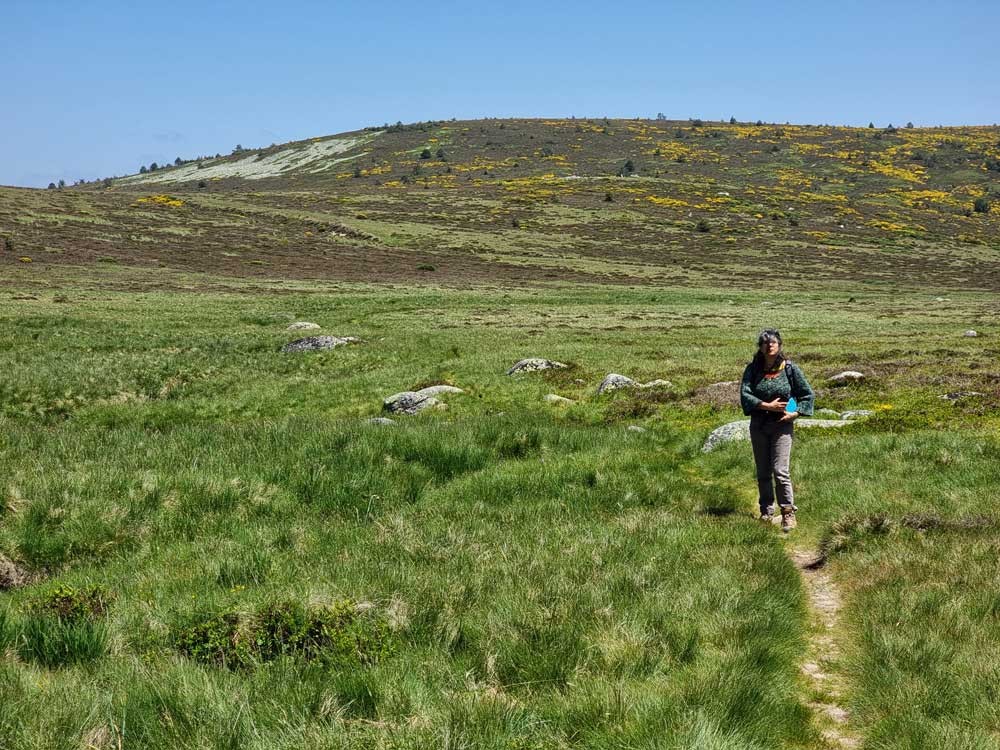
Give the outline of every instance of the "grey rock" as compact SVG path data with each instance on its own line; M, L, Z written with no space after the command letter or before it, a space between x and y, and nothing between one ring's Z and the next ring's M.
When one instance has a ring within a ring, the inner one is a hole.
M970 338L974 337L978 337L978 335L977 331L970 329L971 330L966 330L963 334L964 337L968 337Z
M17 588L25 585L30 582L30 577L25 571L12 561L3 555L0 555L0 590L5 590Z
M702 447L702 452L710 452L725 443L736 441L749 440L749 430L750 420L746 419L728 423L717 428L709 435ZM796 421L796 426L812 428L832 428L841 427L854 423L850 420L840 419L801 419Z
M668 381L660 379L654 380L647 383L640 383L626 376L615 373L609 373L603 380L599 386L597 393L602 394L606 392L626 388L636 388L671 387L673 384Z
M843 412L840 416L841 419L852 419L869 417L874 415L874 411L870 410L861 409L859 410L848 410Z
M315 323L303 321L295 322L288 326L286 330L292 331L303 330L317 330L321 328L321 326Z
M638 385L640 388L644 388L663 387L667 388L672 387L672 382L662 379L657 379L643 384Z
M641 433L646 433L647 431L646 429L638 425L630 425L626 428L628 432Z
M576 403L572 400L555 394L549 394L543 395L543 400L548 403L555 405L570 405Z
M823 408L814 410L814 417L823 417L827 418L838 419L841 417L841 413L829 408Z
M855 382L859 382L865 379L865 375L861 372L848 370L850 371L844 371L830 377L829 381L834 384L845 384Z
M982 393L974 391L961 391L959 392L953 392L941 395L939 398L947 400L953 401L965 398L977 398L986 395Z
M602 381L598 388L598 394L623 388L633 388L639 385L636 381L626 376L615 373L610 373Z
M293 341L285 345L281 348L281 352L287 353L292 352L327 350L346 345L362 343L360 339L349 336L345 337L327 336L311 336Z
M446 385L435 385L416 391L408 391L395 394L384 399L382 408L391 413L413 415L428 409L446 409L447 405L434 397L443 393L464 393L462 389Z
M454 393L461 394L465 391L457 387L445 384L428 386L417 392L424 397L435 396L446 393Z
M397 424L394 420L388 418L382 417L374 417L366 420L366 424L369 424L379 426L393 426Z
M529 358L520 360L505 372L509 376L519 374L539 371L549 369L559 369L569 367L566 364L559 362L543 358Z

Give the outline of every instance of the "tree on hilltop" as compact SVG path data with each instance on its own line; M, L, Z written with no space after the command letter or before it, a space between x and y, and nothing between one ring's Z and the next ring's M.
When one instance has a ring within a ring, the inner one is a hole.
M66 184L64 179L60 179L58 182L58 188L60 189L64 188Z
M141 165L140 167L139 174L145 174L149 171L145 165Z
M179 156L175 159L174 164L176 166L180 166L183 162L183 160Z
M50 182L47 187L47 189L52 190L56 189L56 185L54 182Z
M868 126L869 129L874 129L875 127L874 123L870 121L870 122Z

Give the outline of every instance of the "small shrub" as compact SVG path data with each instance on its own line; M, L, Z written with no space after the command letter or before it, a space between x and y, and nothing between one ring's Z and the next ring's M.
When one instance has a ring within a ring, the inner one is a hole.
M628 419L643 418L655 414L659 406L677 401L681 396L667 387L662 386L648 389L622 389L616 394L605 415L605 421L612 422Z
M985 197L979 197L974 201L973 208L975 212L980 213L988 213L990 209L990 204L989 200Z
M436 271L436 267L431 264L421 264L417 266L417 270L421 271L430 272Z
M606 192L604 200L606 201L604 202L613 202L613 197L611 192Z
M696 225L696 229L698 232L705 233L709 232L711 228L707 220L701 218Z
M29 602L28 607L29 611L39 614L50 615L66 621L74 621L101 616L105 613L111 601L111 596L103 586L94 585L81 589L66 585L59 585Z
M353 602L345 600L332 605L306 608L296 603L284 602L268 605L249 615L227 612L210 617L180 630L174 640L177 649L196 661L234 669L247 668L285 655L332 664L373 664L390 655L393 650L387 625L380 619L359 613Z
M432 154L431 150L428 148L424 148L420 155L420 159L426 160L431 158Z

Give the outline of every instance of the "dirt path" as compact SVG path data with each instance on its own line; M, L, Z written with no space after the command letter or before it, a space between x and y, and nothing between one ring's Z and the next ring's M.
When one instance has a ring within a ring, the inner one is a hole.
M834 635L841 603L838 589L828 571L818 564L818 559L814 553L802 548L791 548L789 554L802 576L807 594L812 618L807 656L801 668L810 689L809 705L813 710L817 725L828 746L835 749L849 749L861 747L861 738L849 727L849 716L842 704L842 686L839 676L840 651Z

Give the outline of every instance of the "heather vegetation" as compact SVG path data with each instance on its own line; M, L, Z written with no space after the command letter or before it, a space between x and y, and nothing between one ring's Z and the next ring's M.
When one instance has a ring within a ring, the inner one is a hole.
M216 272L229 276L395 281L419 278L418 264L434 265L440 283L551 279L583 282L706 286L741 282L745 265L781 262L783 276L799 282L907 279L923 283L991 290L1000 279L996 258L1000 213L988 210L1000 192L1000 127L856 128L701 121L569 119L454 121L391 126L253 150L238 146L230 156L184 160L130 177L48 192L0 190L0 233L11 233L30 261L70 265L102 258L141 268ZM136 199L166 194L184 201L182 206L149 206Z
M1000 592L994 580L1000 470L996 211L976 211L973 199L991 195L997 172L975 165L997 143L995 129L842 129L738 124L569 120L423 124L370 130L363 157L281 177L204 179L205 185L133 182L47 191L3 190L0 211L0 434L0 743L6 748L713 748L998 748L993 693L1000 662ZM817 392L817 408L871 412L840 430L799 429L793 454L800 527L791 536L758 522L749 445L737 441L702 453L709 432L742 416L731 392L761 327L776 326ZM378 424L386 396L436 385L457 386L440 408ZM836 619L816 619L816 594L795 563L805 555L821 571ZM328 351L281 352L282 345L309 333L361 339ZM597 394L597 385L611 372L669 384ZM524 357L551 357L567 367L506 376ZM837 386L831 375L858 369L865 378ZM864 157L826 154L857 140ZM243 148L222 163L258 158ZM279 147L262 158L288 164ZM351 157L325 146L326 160Z

